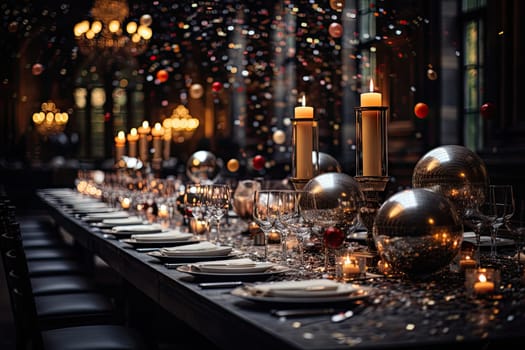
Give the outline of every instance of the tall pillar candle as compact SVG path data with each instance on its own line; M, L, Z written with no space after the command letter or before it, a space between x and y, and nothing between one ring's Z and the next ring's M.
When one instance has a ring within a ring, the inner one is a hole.
M296 122L295 149L295 156L296 154L295 165L296 169L295 178L302 179L311 179L314 175L314 170L312 158L313 147L313 107L305 106L305 99L303 95L302 106L298 107L295 107L294 116L297 119L303 119L303 120ZM312 121L305 120L305 119L312 119Z
M115 162L117 162L121 160L124 155L125 146L126 140L125 132L120 130L115 138Z
M148 160L148 154L149 142L148 137L151 130L149 126L149 122L147 121L143 121L142 126L138 128L139 138L139 157L145 164Z
M162 138L164 134L164 130L161 124L160 123L156 123L152 129L151 132L153 139L153 143L154 153L153 158L156 159L162 159Z
M381 145L382 141L381 136L381 126L380 113L376 111L362 111L362 161L363 165L362 174L364 176L382 176L381 151ZM370 92L361 94L360 99L360 103L361 107L378 107L382 105L382 94L373 91L373 82L371 79L370 84Z
M137 156L137 142L139 138L139 136L136 128L132 128L127 136L128 146L128 153L129 157L136 158Z

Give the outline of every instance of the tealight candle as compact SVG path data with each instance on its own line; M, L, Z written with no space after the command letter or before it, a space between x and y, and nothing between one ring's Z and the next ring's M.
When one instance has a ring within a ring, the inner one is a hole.
M459 265L461 269L472 268L474 268L476 265L476 261L473 259L472 259L470 255L466 255L461 259L459 261Z
M348 277L358 275L360 274L360 269L359 264L356 258L351 256L346 255L348 256L343 257L342 266L343 277Z
M465 270L465 284L467 291L471 296L482 295L486 295L491 294L495 292L499 285L500 279L500 273L498 269L492 268L470 268Z
M484 274L480 274L478 277L478 282L475 282L473 287L476 294L483 294L490 293L494 291L494 283L487 280L486 276Z
M127 197L125 197L121 199L120 202L121 207L126 210L130 208L131 203L131 199Z

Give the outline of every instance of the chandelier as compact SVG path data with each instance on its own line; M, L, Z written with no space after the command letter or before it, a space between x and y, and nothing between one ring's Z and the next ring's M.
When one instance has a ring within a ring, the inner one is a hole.
M171 129L172 137L174 142L181 143L192 136L195 131L199 125L199 119L193 117L189 114L189 110L183 105L179 105L172 111L172 115L170 117L163 120L163 127L167 130Z
M40 112L35 112L32 117L32 121L33 121L35 125L37 130L40 134L48 136L60 133L64 130L69 118L68 114L59 110L56 106L54 102L50 101L42 103Z
M95 0L91 13L93 21L84 20L78 23L74 27L74 34L78 43L81 52L86 55L93 52L102 51L118 52L123 51L132 55L138 55L142 53L146 50L148 43L152 36L152 30L150 27L152 20L151 16L146 14L141 17L139 23L132 21L124 22L129 14L129 8L126 0Z

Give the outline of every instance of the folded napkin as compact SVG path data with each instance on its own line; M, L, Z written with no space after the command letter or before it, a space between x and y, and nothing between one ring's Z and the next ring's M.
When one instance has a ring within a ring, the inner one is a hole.
M160 249L161 254L168 256L223 256L227 255L232 251L232 247L224 246L219 246L207 241L203 241L203 242L175 247L165 247Z
M332 280L324 279L311 279L313 280L290 281L282 281L257 284L247 287L252 295L261 296L301 297L314 297L318 296L322 297L331 296L336 296L342 294L348 294L357 289L350 285L342 284Z
M112 226L133 225L141 224L145 221L141 218L136 216L132 216L132 217L123 218L103 219L102 222L103 225Z
M254 273L263 272L273 267L275 264L268 262L257 262L252 260L248 258L240 258L238 259L234 259L214 261L207 261L191 264L192 268L193 268L202 272L219 273Z
M122 219L129 218L129 213L125 211L112 211L114 212L101 213L97 213L89 214L83 217L84 222L85 221L101 221L105 219Z
M116 233L132 233L136 232L147 233L157 233L162 232L162 226L158 224L144 224L140 225L132 225L114 226L111 230Z
M187 233L176 231L169 231L167 232L156 233L144 234L137 234L131 235L131 239L133 239L137 242L169 242L184 241L189 239L193 237L193 233Z

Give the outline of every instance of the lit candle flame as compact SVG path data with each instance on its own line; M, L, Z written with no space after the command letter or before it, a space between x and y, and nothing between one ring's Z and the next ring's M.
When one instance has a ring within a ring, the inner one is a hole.
M302 97L302 106L305 107L306 105L306 99L304 94Z
M132 128L130 131L130 134L133 135L137 135L137 129L136 128Z
M373 79L370 79L370 83L369 87L370 91L369 89L370 92L374 92L374 88Z
M482 282L486 282L487 280L486 276L484 274L480 274L478 278L479 281Z
M147 128L149 127L149 122L147 121L143 121L142 126L142 127L146 129Z

